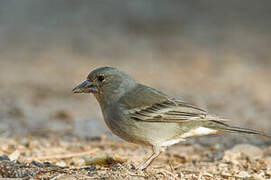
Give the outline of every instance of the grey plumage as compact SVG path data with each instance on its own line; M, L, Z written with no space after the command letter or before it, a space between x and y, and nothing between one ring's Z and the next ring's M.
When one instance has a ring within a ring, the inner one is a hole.
M138 83L132 78L124 72L112 67L103 67L92 71L88 76L86 81L74 88L73 92L78 93L93 93L101 107L105 122L112 132L129 142L152 146L154 152L152 156L139 166L139 169L145 169L166 147L184 140L187 137L199 136L227 132L238 133L255 134L270 137L271 136L259 131L236 127L229 126L224 119L210 114L206 111L195 106L170 97L160 91Z

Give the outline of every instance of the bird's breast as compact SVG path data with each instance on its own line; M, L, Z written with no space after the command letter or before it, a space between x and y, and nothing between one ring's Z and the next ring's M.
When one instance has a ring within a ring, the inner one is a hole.
M107 125L111 130L115 134L126 141L138 144L151 145L158 145L162 143L167 141L181 132L178 124L172 123L166 123L152 122L138 121L130 118L128 111L116 109L114 108L103 112L105 121Z
M114 108L110 109L107 109L103 112L103 116L106 124L113 133L119 137L129 142L135 143L138 144L144 144L149 145L148 139L142 131L141 123L139 123L131 119L128 114L124 113L127 111Z

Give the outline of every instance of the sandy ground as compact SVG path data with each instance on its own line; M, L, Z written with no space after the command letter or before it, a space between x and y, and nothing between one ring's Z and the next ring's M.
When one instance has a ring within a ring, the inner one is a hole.
M183 1L145 0L131 1L118 0L112 1L103 0L95 1L49 1L21 0L21 1L0 1L0 178L41 179L244 179L271 179L271 140L261 137L229 134L192 138L183 143L172 146L156 160L152 166L143 173L134 169L138 164L152 153L149 148L126 143L113 135L105 125L99 106L92 95L76 95L71 92L72 88L84 79L89 72L95 68L103 66L113 66L125 71L141 83L154 87L172 96L199 106L215 114L231 120L232 125L261 130L271 134L271 113L270 109L271 99L271 61L270 48L271 44L270 1L266 0L260 3L250 0L245 3L235 0L221 1Z
M220 135L189 139L186 143L175 145L162 154L146 172L136 171L135 167L151 153L150 149L127 143L112 135L105 125L97 101L90 95L75 95L71 93L71 89L86 77L89 71L100 66L114 66L126 71L140 82L161 90L172 96L200 106L217 115L231 119L234 125L261 130L271 133L271 113L270 109L271 99L271 80L270 63L231 56L225 56L217 62L211 54L199 53L181 60L177 57L168 62L161 58L157 58L150 54L142 56L132 56L127 60L123 59L115 60L104 58L90 58L74 56L65 53L57 56L49 54L45 54L36 60L14 60L10 58L0 60L0 122L0 177L6 177L56 179L150 179L271 179L271 140L261 137L238 135ZM106 158L101 162L92 161L92 165L84 160L83 156L90 158Z
M44 137L30 136L17 139L1 138L1 152L10 156L0 156L0 173L1 177L47 179L146 179L271 179L271 159L270 155L271 147L260 148L252 145L246 144L238 145L224 152L219 144L214 144L211 146L205 146L198 144L187 143L170 147L168 151L160 156L153 164L152 167L143 172L135 169L136 165L151 153L150 150L144 149L139 146L116 141L108 140L104 137L87 138L77 138L79 137L66 138L50 135L50 137L42 136Z

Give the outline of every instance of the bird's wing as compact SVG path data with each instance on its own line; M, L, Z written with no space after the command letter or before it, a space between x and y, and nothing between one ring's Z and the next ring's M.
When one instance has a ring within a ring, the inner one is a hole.
M183 102L179 100L169 98L164 94L154 89L142 85L137 87L134 92L129 92L134 94L129 94L129 93L122 98L121 103L125 103L127 110L127 114L133 119L138 121L157 122L177 123L191 121L204 121L208 120L217 121L223 121L223 119L208 114L207 111L187 103Z

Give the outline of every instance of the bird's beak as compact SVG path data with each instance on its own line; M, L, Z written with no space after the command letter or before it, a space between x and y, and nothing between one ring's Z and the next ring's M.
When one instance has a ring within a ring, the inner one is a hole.
M72 92L75 93L96 93L98 92L98 88L96 84L95 83L88 80L86 80L80 84L73 89Z

